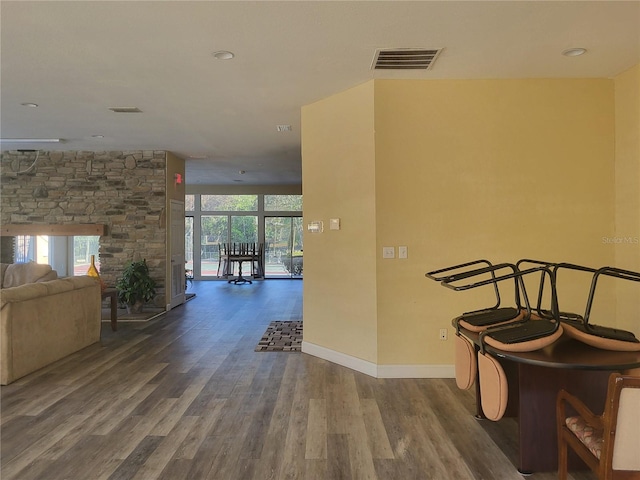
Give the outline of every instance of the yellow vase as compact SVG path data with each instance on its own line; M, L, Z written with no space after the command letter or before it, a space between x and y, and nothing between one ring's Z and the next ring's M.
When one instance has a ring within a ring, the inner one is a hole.
M97 269L95 265L95 255L91 255L91 263L87 271L86 275L89 276L97 278L99 281L101 286L101 290L104 291L106 288L106 286L101 278Z

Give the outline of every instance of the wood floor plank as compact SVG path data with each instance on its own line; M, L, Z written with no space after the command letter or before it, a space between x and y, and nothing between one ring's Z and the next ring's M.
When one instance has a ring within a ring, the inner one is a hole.
M325 459L307 459L305 461L304 480L310 480L329 479L328 466L328 461Z
M343 480L352 480L352 469L350 461L349 452L348 438L347 434L329 434L327 441L327 478Z
M193 459L190 463L188 471L185 478L190 479L206 479L211 472L212 478L215 478L216 473L213 469L214 463L219 453L222 449L224 445L224 438L219 436L209 436L205 438Z
M305 459L320 459L327 460L327 406L326 399L309 399L309 412L307 422L307 430L305 454Z
M54 430L32 443L28 450L24 450L20 453L6 462L3 461L2 470L3 475L12 476L18 475L21 470L49 449L53 445L64 437L75 428L88 418L87 416L71 416L68 420L63 422Z
M372 457L376 459L390 459L394 458L393 451L391 447L377 403L374 399L365 398L360 400L363 418L369 444L372 453Z
M158 422L149 433L152 435L166 436L183 417L184 412L195 398L201 391L204 385L200 384L196 384L187 386L184 392L177 400L168 412ZM187 417L190 418L199 418L197 417Z
M114 428L122 422L126 418L131 415L131 412L136 409L139 404L150 396L158 386L146 384L140 386L136 384L137 391L133 392L128 392L128 395L124 395L116 400L110 403L110 408L103 410L92 420L96 422L93 430L93 434L98 435L106 435L112 432Z
M152 454L163 440L163 437L155 436L145 436L136 444L135 448L124 460L120 465L108 478L110 480L129 480L135 477L136 474L140 468Z
M112 458L121 459L125 459L129 457L143 439L148 436L150 432L153 428L160 420L171 408L176 403L176 399L170 398L160 400L155 407L153 415L139 417L140 421L127 432L118 436L118 443L117 447L112 455Z
M309 406L307 393L308 389L306 383L293 373L290 378L295 382L295 388L284 443L284 453L278 476L279 479L288 480L295 480L304 478L305 466L305 458L306 444L305 440L307 436L306 430L309 416ZM288 366L293 363L289 362Z
M278 353L275 357L275 365L279 366L280 371L289 371L288 381L283 381L275 378L273 374L274 370L269 374L272 381L264 391L273 402L266 429L261 429L262 439L262 446L255 468L254 479L258 480L277 479L284 459L284 452L295 390L295 383L291 364L286 361L290 353Z
M136 473L133 480L145 480L151 478L157 478L164 469L175 453L177 449L187 436L196 423L198 419L197 417L182 417L167 434Z
M174 456L177 459L186 459L190 460L194 459L197 452L207 436L209 436L215 423L221 414L226 400L216 399L212 399L209 405L208 414L205 416L193 417L198 419L196 424L189 433L189 435L185 438Z

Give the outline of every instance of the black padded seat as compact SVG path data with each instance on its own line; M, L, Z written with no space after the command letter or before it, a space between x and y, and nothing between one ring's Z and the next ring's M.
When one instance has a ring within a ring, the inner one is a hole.
M525 352L538 350L552 344L562 336L564 330L562 326L554 321L543 319L532 319L532 320L512 326L484 332L481 339L484 343L500 350L512 352Z
M483 331L490 327L494 327L514 322L521 321L524 317L524 312L512 307L502 307L504 308L482 310L482 311L466 313L454 320L455 324L470 331L477 332Z

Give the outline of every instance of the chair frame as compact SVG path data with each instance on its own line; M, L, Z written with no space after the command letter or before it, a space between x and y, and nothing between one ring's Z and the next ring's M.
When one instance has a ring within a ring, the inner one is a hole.
M611 277L640 283L640 273L613 267L604 267L597 269L566 263L561 263L554 266L554 274L561 269L574 270L593 273L584 315L578 315L574 314L566 315L561 314L560 319L567 328L567 334L571 337L595 347L610 350L640 350L640 342L633 332L590 323L590 316L595 297L597 282L603 276Z
M482 320L473 331L480 331L500 325L521 321L523 317L522 312L520 280L516 275L517 269L515 265L508 263L494 265L486 259L481 259L429 272L424 276L438 282L443 286L456 291L460 291L487 285L493 285L496 301L494 306L466 312L455 319L456 334L459 334L461 321L473 323L473 320ZM514 279L514 301L515 307L501 307L501 298L499 288L499 282L508 278ZM474 283L468 283L461 285L460 282L481 275L489 274L491 278L487 280ZM496 272L505 269L513 272L514 276L496 276ZM478 265L487 265L479 268ZM531 309L527 309L528 315Z
M568 447L575 451L590 469L597 474L599 480L640 480L640 471L629 471L613 470L612 466L620 395L624 388L640 388L640 377L634 376L624 376L618 373L613 373L609 378L605 407L602 415L595 415L581 400L564 390L560 391L557 398L556 418L558 431L558 480L567 480L568 468L567 464L568 456ZM590 425L595 429L602 430L604 442L600 460L590 451L566 425L567 407L570 407Z

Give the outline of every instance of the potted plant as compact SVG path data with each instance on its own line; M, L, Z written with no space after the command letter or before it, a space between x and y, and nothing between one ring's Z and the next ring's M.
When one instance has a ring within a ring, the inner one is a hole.
M127 306L127 310L131 313L140 313L145 303L153 299L156 292L155 288L156 284L150 275L148 266L146 260L132 261L126 266L123 272L122 277L118 279L116 285L119 301Z

